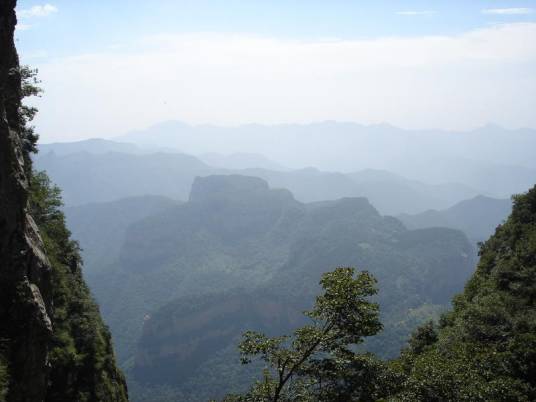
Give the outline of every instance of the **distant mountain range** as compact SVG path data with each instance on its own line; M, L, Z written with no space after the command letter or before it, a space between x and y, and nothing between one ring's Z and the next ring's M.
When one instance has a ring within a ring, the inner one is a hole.
M213 167L229 169L239 169L256 168L279 171L289 170L289 169L271 160L260 154L242 153L234 153L225 155L218 153L207 153L198 156L203 162Z
M293 192L299 201L310 202L359 196L368 198L382 214L418 213L430 209L444 209L457 202L478 195L479 191L457 183L432 185L413 180L385 171L369 169L348 174L320 171L314 168L288 170L258 155L205 156L205 160L211 160L221 166L252 166L241 169L222 168L210 166L193 156L175 152L171 153L142 150L130 144L116 143L105 140L90 140L74 143L41 145L41 151L35 158L36 167L47 171L52 179L63 189L64 200L68 206L79 205L90 202L105 202L133 196L158 195L186 201L194 177L215 174L240 174L261 177L273 187L286 188ZM258 166L273 166L274 169L259 168Z
M58 156L63 156L83 152L93 154L102 154L110 152L118 152L132 154L140 154L150 152L143 149L138 146L131 143L119 142L107 140L99 138L92 138L92 139L70 142L63 142L43 144L38 144L38 154L43 155L52 153Z
M458 182L480 190L487 194L499 197L507 197L514 193L526 191L536 180L536 130L530 129L509 130L492 125L465 132L453 132L438 130L405 130L385 124L366 126L354 123L326 122L307 124L258 125L254 124L232 127L224 127L205 125L194 126L178 121L169 121L122 135L118 140L145 146L175 148L191 154L214 152L227 154L238 152L263 154L285 166L296 168L311 166L327 171L349 172L370 168L390 171L425 182L434 183Z
M145 388L151 390L149 400L169 388L184 400L205 400L229 390L227 384L246 384L250 374L237 364L235 345L241 331L250 328L266 328L272 331L285 331L299 323L299 313L311 303L317 291L321 273L341 264L370 270L378 279L385 331L366 347L385 356L395 355L411 330L421 322L445 308L451 296L461 290L474 265L474 252L465 235L459 231L441 228L408 230L396 218L382 217L365 198L350 198L306 204L296 201L288 190L270 188L264 180L254 177L227 175L195 179L188 202L178 205L169 200L153 197L145 197L67 208L68 224L89 256L85 275L102 308L102 312L112 331L119 357L125 367L130 367L132 392L140 396ZM105 220L109 229L99 231ZM207 371L220 373L206 376Z
M38 154L34 161L37 169L46 170L52 180L62 188L64 200L67 206L81 205L90 202L112 201L127 197L150 195L163 195L178 200L185 200L188 194L194 177L209 175L215 170L193 156L176 153L160 153L136 154L117 152L94 153L82 152L59 155L54 152Z

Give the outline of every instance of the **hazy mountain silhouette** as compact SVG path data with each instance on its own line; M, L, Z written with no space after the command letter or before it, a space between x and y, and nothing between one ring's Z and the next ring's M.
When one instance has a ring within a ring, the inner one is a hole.
M334 172L324 172L314 168L291 170L270 170L253 166L246 169L225 169L209 166L193 156L178 153L150 152L140 154L106 151L118 147L117 145L98 142L101 147L95 147L92 142L72 144L52 144L48 146L49 152L38 155L35 159L36 167L47 171L53 180L62 187L66 205L79 205L90 202L105 202L133 196L160 195L179 200L186 200L195 177L213 174L240 174L261 177L273 187L290 189L299 201L309 202L359 196L366 197L384 214L417 213L433 208L440 209L448 207L459 201L476 196L480 192L460 184L450 184L430 185L384 171L367 170L346 174ZM240 164L251 163L261 165L267 163L264 157L240 158ZM89 151L85 151L84 144L88 144Z
M434 227L447 227L462 230L469 238L475 242L483 241L493 234L497 226L503 222L511 212L512 204L511 200L507 199L496 199L480 196L471 199L462 201L447 209L439 211L435 210L431 210L415 215L402 214L397 217L410 229Z
M460 182L494 196L505 197L524 190L532 185L536 177L536 159L533 151L536 147L536 132L532 129L508 130L491 124L471 131L457 132L438 130L405 130L385 124L367 126L358 124L328 121L319 123L267 125L254 124L232 127L222 127L207 125L194 126L175 121L169 121L119 136L119 140L143 145L175 147L188 153L199 154L210 152L228 153L241 152L262 154L283 165L291 167L315 166L322 170L348 172L370 168L388 170L404 176L431 183Z

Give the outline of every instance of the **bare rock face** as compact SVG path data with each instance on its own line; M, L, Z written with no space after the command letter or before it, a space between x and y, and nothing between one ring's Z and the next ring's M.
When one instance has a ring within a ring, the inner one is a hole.
M35 401L44 399L46 384L47 348L52 332L51 320L48 315L50 295L50 266L45 255L40 237L32 218L26 213L28 180L25 169L20 136L18 110L20 106L20 79L17 54L13 42L13 34L16 23L15 0L3 0L0 5L0 101L0 341L9 363L11 382L10 401Z

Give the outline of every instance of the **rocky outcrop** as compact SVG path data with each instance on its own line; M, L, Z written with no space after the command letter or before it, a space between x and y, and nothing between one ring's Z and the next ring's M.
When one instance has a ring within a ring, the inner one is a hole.
M264 180L257 177L233 174L231 175L212 175L204 177L196 177L192 185L189 200L190 202L203 203L212 203L219 204L232 202L234 203L242 201L246 202L255 199L264 203L287 204L295 201L291 192L285 189L270 189L268 183Z
M2 56L0 60L0 339L9 369L10 383L9 400L18 401L42 400L46 389L47 346L51 338L52 327L48 312L50 308L50 266L44 253L41 239L31 217L26 212L28 193L28 180L23 158L18 113L21 98L18 58L13 41L13 35L16 21L14 0L5 0L0 5L0 52Z

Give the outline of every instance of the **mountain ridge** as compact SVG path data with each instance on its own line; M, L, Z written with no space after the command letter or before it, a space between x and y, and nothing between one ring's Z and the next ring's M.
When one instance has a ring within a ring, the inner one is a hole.
M430 210L414 215L403 214L396 216L410 228L438 227L439 226L459 229L465 232L472 241L477 242L483 241L493 234L496 227L506 219L510 212L512 203L510 199L498 199L479 195L471 199L464 200L444 210Z
M63 155L49 153L35 157L35 164L39 168L47 171L53 180L63 188L65 201L68 206L79 205L89 202L102 202L131 196L152 195L161 195L180 200L186 200L195 177L219 174L239 174L259 177L267 180L272 187L286 188L292 191L296 198L305 202L319 201L351 196L366 196L383 214L414 213L433 208L445 208L463 199L477 195L478 191L459 184L431 185L407 179L395 174L383 171L369 170L347 174L321 171L315 168L279 171L254 168L231 170L210 167L192 155L177 153L146 153L141 155L109 152L97 154L85 153L74 153Z

